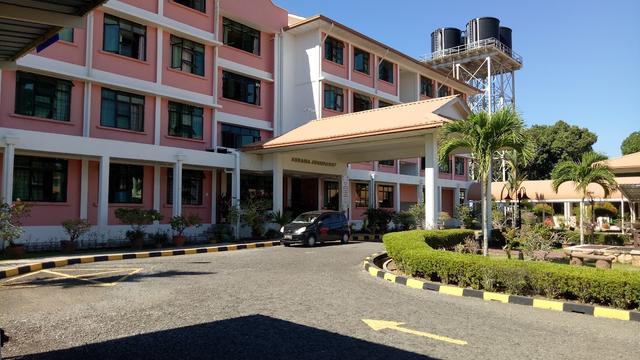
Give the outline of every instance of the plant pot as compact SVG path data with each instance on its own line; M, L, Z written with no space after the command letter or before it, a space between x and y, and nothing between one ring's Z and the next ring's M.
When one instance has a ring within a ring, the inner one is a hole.
M176 247L180 247L184 246L186 239L187 238L183 235L177 235L173 237L173 243Z
M131 247L135 249L142 249L144 245L144 238L133 238L135 239L131 239Z
M77 246L76 242L68 240L62 240L60 243L61 251L66 253L75 252L77 247Z
M21 258L25 255L26 251L25 246L21 244L17 244L15 245L11 245L5 249L6 253L10 259L11 258L15 259L17 258Z

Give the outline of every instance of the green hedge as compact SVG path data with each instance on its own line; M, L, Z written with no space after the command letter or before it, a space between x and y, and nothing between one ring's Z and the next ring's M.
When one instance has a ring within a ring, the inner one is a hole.
M594 233L593 236L593 240L591 240L591 235L585 235L585 243L594 243L598 245L614 245L621 246L626 244L630 242L630 236L621 234L613 233ZM571 231L567 233L567 239L575 243L579 244L580 240L580 235L579 231Z
M549 298L560 298L626 309L637 309L640 305L640 272L631 272L612 269L608 270L588 267L575 267L567 265L541 262L487 258L479 255L461 254L449 251L433 249L450 248L461 242L468 236L473 236L473 232L468 230L436 230L430 231L416 230L412 231L386 234L383 239L387 252L395 260L397 267L405 273L444 283L490 291L500 291L512 294L528 296L543 296Z

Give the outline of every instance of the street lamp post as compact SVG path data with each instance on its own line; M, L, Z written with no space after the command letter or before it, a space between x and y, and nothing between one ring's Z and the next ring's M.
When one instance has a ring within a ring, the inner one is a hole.
M519 187L519 188L515 190L515 199L512 198L508 192L506 196L502 198L508 205L512 202L510 201L516 200L518 208L518 220L516 224L516 227L521 227L521 221L522 223L521 214L521 210L520 203L523 201L528 201L530 198L527 196L525 187ZM502 197L502 193L501 196Z

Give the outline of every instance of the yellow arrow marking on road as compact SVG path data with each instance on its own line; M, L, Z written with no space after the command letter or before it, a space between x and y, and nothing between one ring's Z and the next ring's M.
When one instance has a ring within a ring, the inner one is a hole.
M381 331L379 330L389 329L417 336L420 336L432 339L449 343L457 345L467 345L467 341L447 337L429 333L401 327L404 323L400 322L388 321L383 320L361 319L365 323L375 331Z

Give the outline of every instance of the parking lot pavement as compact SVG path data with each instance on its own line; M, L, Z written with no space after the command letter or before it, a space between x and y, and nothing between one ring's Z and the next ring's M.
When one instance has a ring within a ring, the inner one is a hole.
M115 359L142 358L165 359L187 358L238 359L328 359L338 358L397 359L426 358L473 359L491 358L546 359L635 359L640 324L537 309L449 296L407 288L375 279L362 271L362 258L383 249L379 243L354 243L347 245L327 245L315 248L285 247L174 257L162 257L78 265L54 270L54 274L42 272L12 281L4 280L0 287L0 324L13 339L3 350L3 356L30 359Z

